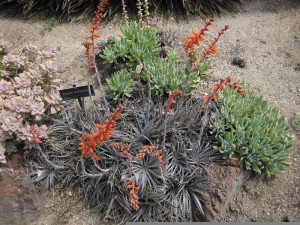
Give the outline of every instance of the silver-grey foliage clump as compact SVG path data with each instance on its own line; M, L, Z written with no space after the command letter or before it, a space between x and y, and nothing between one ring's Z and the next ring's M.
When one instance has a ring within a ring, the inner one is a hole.
M109 140L96 147L95 152L102 160L95 161L90 158L81 158L81 153L78 146L83 132L93 132L96 123L102 124L105 118L98 113L89 112L85 115L79 110L66 108L53 120L48 130L48 137L43 146L44 152L51 164L33 151L29 152L30 163L34 179L43 184L47 188L57 185L80 193L83 199L94 211L104 213L106 219L112 219L119 223L130 221L198 221L203 219L204 214L202 196L206 194L210 187L211 180L207 168L213 161L221 159L212 148L214 138L209 137L208 129L210 122L219 115L215 104L210 104L205 120L203 120L203 100L184 97L179 97L173 108L174 112L168 116L166 123L166 135L165 148L162 155L163 163L159 163L157 159L149 154L137 160L135 156L140 152L143 146L152 144L161 148L164 130L165 119L164 114L164 104L166 99L161 98L154 103L144 96L133 101L124 100L123 104L125 108ZM127 186L132 179L140 189L137 193L139 200L139 210L134 211L129 200L130 195ZM122 143L130 147L129 155L132 161L130 161L113 148L111 143Z

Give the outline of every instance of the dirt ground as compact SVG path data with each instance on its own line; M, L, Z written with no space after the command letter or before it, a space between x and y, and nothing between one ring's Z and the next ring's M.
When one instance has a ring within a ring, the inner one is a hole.
M229 75L244 80L255 90L271 103L270 105L277 107L285 114L287 121L291 121L296 113L300 111L300 0L253 0L246 1L238 13L226 15L216 19L210 33L214 34L226 24L229 24L230 28L218 43L219 52L212 60L212 77L208 79L209 85L221 75ZM269 178L255 177L245 183L232 200L227 211L219 217L217 221L282 221L286 220L295 221L300 221L300 164L300 133L294 132L294 145L290 160L292 165L285 173ZM85 61L82 43L87 35L86 29L87 23L75 24L59 24L50 31L46 31L42 36L43 28L47 21L32 22L13 18L0 18L0 38L9 41L13 50L17 51L28 42L35 44L44 49L56 49L58 53L58 64L66 88L74 84L87 85L84 65ZM35 224L43 225L50 224L103 224L101 217L88 211L86 207L82 205L72 193L61 193L55 191L48 194L44 193L46 204L39 219ZM153 18L150 23L160 29L169 30L176 35L175 46L180 49L185 36L193 29L199 29L204 22L198 18L176 23L174 19L163 21L159 18ZM104 26L101 32L102 39L106 39L119 33L119 22L113 21ZM246 62L243 68L232 64L233 58L240 58Z

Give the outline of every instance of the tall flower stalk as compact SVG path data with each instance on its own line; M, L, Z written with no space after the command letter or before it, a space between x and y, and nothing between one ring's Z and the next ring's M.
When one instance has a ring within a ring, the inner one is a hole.
M171 110L171 105L176 103L177 102L173 99L176 97L180 96L182 93L182 91L176 89L169 93L169 96L165 106L164 117L164 129L162 145L163 150L165 150L166 133L167 124L168 114L173 112L172 108Z
M122 0L122 14L126 23L127 22L129 21L128 13L126 9L126 5L125 0Z
M196 65L210 58L208 57L217 53L217 49L216 44L221 36L225 33L224 32L228 30L229 26L225 25L218 33L217 37L213 38L214 39L210 42L206 42L204 46L203 45L203 50L201 54L199 55L202 57L197 57L197 56L195 52L195 45L199 47L204 40L205 40L206 36L206 32L207 32L210 25L215 21L212 17L208 22L205 22L205 27L201 28L199 32L197 32L193 30L191 35L186 37L183 45L187 60L192 63L196 63L194 64Z
M208 31L208 27L214 22L214 19L212 18L207 22L205 22L205 26L202 28L201 28L199 32L197 32L193 30L191 35L186 37L183 45L186 55L187 59L191 62L193 62L197 59L194 52L195 52L195 48L194 45L200 46L202 41L205 40L206 32Z
M216 37L211 41L213 42L205 42L206 46L204 46L204 50L201 55L201 59L200 62L204 62L203 61L208 59L210 55L215 54L217 53L217 49L216 44L221 36L225 33L224 32L228 30L229 26L227 25L225 25L218 33L217 37Z
M97 10L95 13L95 17L93 20L93 25L87 28L88 32L89 30L90 36L85 37L86 41L82 44L84 45L86 49L85 53L87 56L87 65L86 65L88 72L89 75L91 75L93 70L95 71L99 86L100 91L102 95L107 111L109 112L109 109L108 104L105 97L105 93L103 90L101 82L101 76L97 67L95 57L95 51L98 47L99 46L95 46L95 40L101 37L97 33L96 35L96 31L100 30L101 28L99 24L101 23L104 9L108 2L108 0L102 0L100 4L97 6Z

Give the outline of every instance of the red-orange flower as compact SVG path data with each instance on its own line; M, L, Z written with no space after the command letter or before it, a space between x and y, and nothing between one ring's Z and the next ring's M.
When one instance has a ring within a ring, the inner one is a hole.
M219 82L215 82L213 86L213 91L211 95L206 95L201 98L203 98L208 100L208 101L212 100L213 101L217 101L217 92L220 90L225 90L229 84L229 87L236 91L244 98L247 96L246 92L243 88L238 82L234 82L230 76L226 77L228 78L221 77L219 80Z
M190 62L195 60L193 56L194 56L193 51L194 53L194 45L195 45L199 46L201 42L205 39L205 32L208 31L208 27L211 25L214 20L212 17L208 22L206 22L204 27L200 29L199 33L193 30L191 35L185 38L185 41L183 45L186 55Z
M81 143L80 141L79 147L82 152L82 157L87 157L90 155L96 160L97 160L101 159L94 153L94 149L97 145L101 145L103 141L105 141L109 140L109 135L113 133L113 128L116 124L116 120L117 120L124 109L124 107L120 105L115 112L110 114L111 115L111 119L110 120L106 120L104 124L96 124L96 130L92 134L88 134L84 133L81 138Z
M162 149L159 149L158 151L157 149L153 155L153 157L157 159L159 164L161 165L163 162L162 153Z
M129 200L133 209L136 211L139 210L139 206L138 197L136 193L140 188L137 186L135 186L135 184L133 180L131 180L129 185L127 185L127 188L132 190L130 192L130 196Z
M152 145L145 145L145 147L144 145L142 149L135 157L135 159L138 160L142 158L147 154L149 154L154 151L158 149L156 146Z
M81 151L82 157L88 157L90 154L92 158L96 160L100 160L100 158L95 154L94 149L96 145L96 144L91 135L84 132L84 133L81 138L81 143L80 141L79 147Z
M176 89L174 90L170 93L169 92L168 101L166 103L165 113L172 113L173 111L170 107L171 105L176 103L176 100L175 102L174 98L179 96L183 93L179 90Z
M225 25L224 28L221 29L218 33L217 37L214 38L212 42L206 42L206 47L205 45L204 50L201 54L201 62L209 58L209 56L217 53L217 49L216 44L221 36L223 35L226 30L228 30L229 26L227 25Z
M89 69L93 67L92 59L94 56L94 50L98 47L96 46L95 45L95 39L101 38L99 37L101 36L97 34L94 32L101 29L101 27L99 25L101 21L103 14L104 9L108 2L108 0L102 0L98 6L97 5L97 10L95 13L95 17L93 20L93 25L87 28L90 34L90 36L86 37L86 42L83 43L86 49L85 53L87 56L87 68Z
M130 150L129 146L126 145L122 143L112 143L111 146L113 148L116 150L120 151L120 154L128 159L128 161L131 161L131 159L128 154Z

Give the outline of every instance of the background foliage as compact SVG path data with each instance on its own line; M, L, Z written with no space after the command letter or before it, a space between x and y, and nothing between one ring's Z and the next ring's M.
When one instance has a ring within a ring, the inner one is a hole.
M80 1L76 0L21 0L23 1L15 0L2 0L0 3L0 9L4 11L8 14L15 14L13 13L23 14L26 16L31 16L38 13L39 18L54 16L63 20L70 20L75 18L77 20L89 18L92 16L95 9L99 2L98 0L84 0ZM176 16L185 16L191 14L196 14L202 16L208 16L217 15L225 11L233 11L240 2L240 0L188 0L190 1L182 0L148 0L149 5L149 9L151 13L159 12L168 15L172 14ZM121 1L117 0L111 0L109 3L109 11L106 13L111 15L121 11L122 8ZM136 0L125 0L125 1L129 14L135 17L137 16Z

